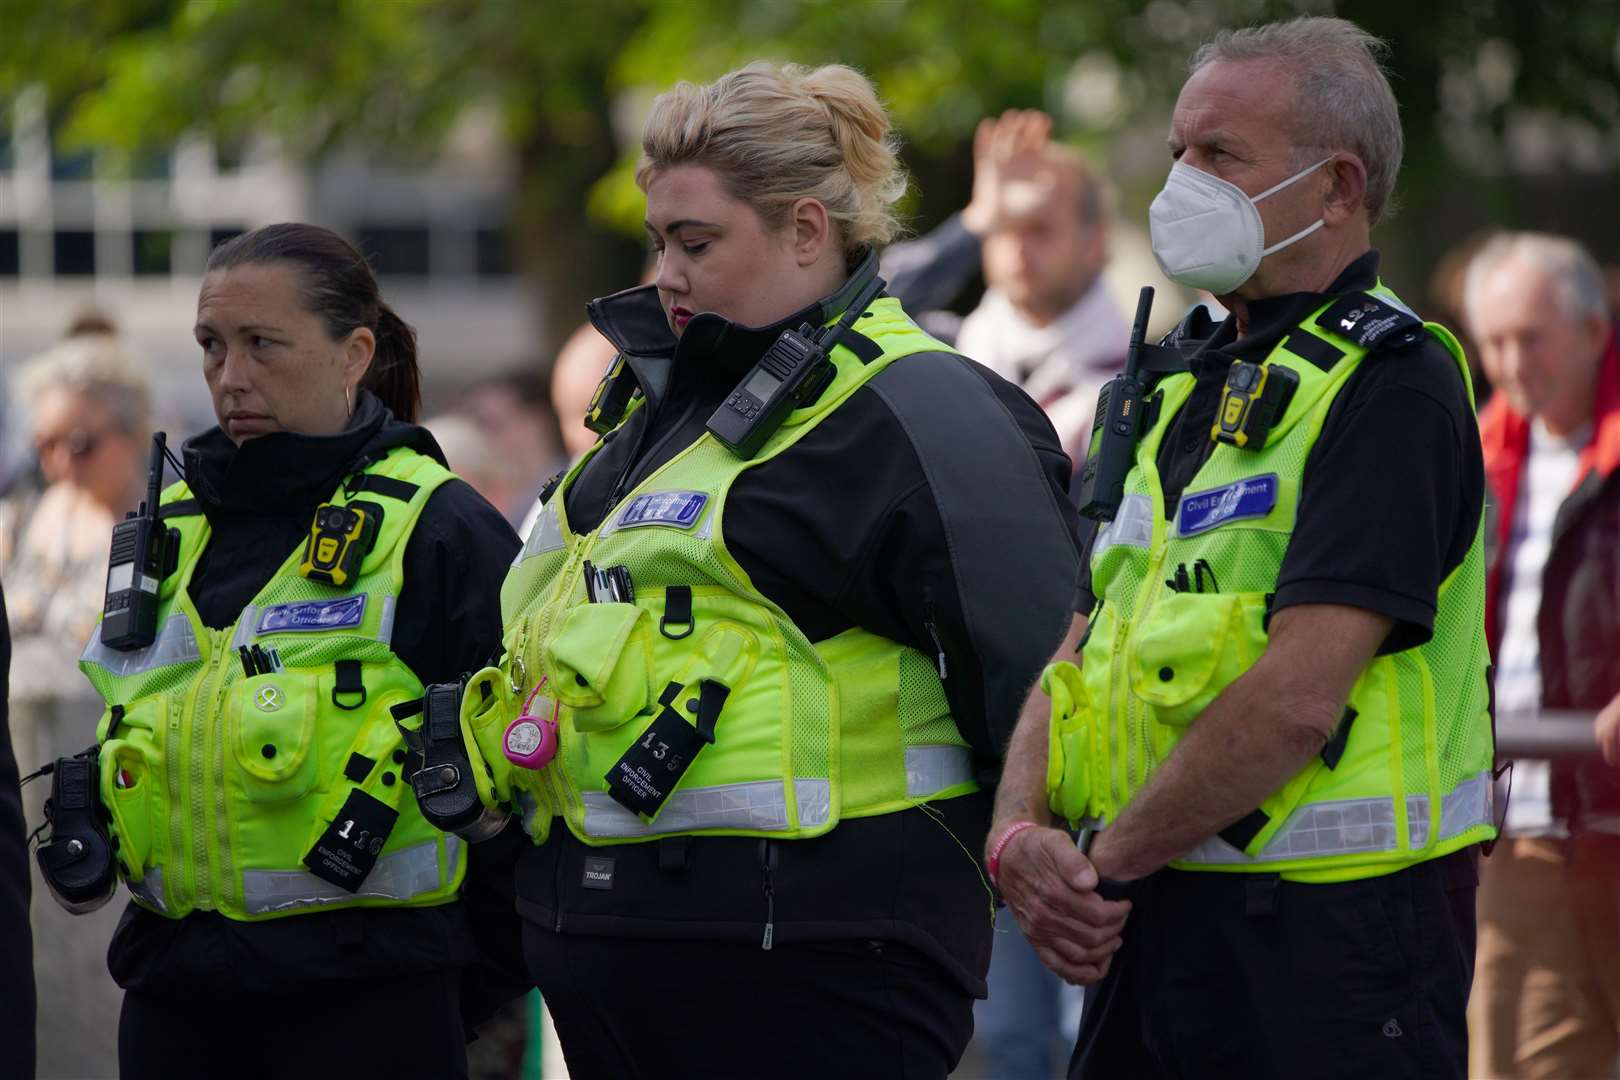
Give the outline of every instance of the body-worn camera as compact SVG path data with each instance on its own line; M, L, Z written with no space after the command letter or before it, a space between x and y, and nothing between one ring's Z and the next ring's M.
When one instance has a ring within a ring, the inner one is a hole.
M36 859L49 890L60 905L72 914L90 913L107 903L117 888L117 869L112 840L106 827L99 800L99 746L71 757L58 759L53 770L52 791L43 808L52 833L36 850Z
M381 507L371 502L357 501L346 505L322 504L316 510L299 569L306 578L339 587L349 586L358 577L363 560L374 544L379 531L383 512Z
M454 832L472 844L497 836L510 821L510 815L485 807L472 770L478 766L470 759L460 730L460 709L465 682L432 684L425 688L422 704L423 716L418 733L402 728L410 745L422 755L422 763L410 780L424 819L441 831Z

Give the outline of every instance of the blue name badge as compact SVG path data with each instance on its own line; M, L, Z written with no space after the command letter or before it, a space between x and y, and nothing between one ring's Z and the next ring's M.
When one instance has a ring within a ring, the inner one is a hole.
M708 498L706 493L695 491L667 491L642 494L633 499L619 515L617 528L627 528L652 525L660 525L683 529L690 528L700 516Z
M1279 484L1277 474L1266 474L1244 479L1219 488L1187 495L1181 500L1178 516L1178 535L1185 537L1202 533L1234 520L1266 516L1277 503Z
M256 630L258 634L299 631L325 631L359 626L362 622L367 596L363 593L328 601L311 601L287 603L268 607L262 612Z

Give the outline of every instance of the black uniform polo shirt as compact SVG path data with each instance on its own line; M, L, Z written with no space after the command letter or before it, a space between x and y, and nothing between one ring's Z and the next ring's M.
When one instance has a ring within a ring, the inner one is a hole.
M1392 338L1373 347L1335 399L1305 465L1297 522L1279 573L1273 610L1301 604L1343 604L1387 615L1396 621L1379 652L1387 654L1421 645L1431 638L1439 585L1464 560L1479 523L1484 503L1484 472L1478 428L1461 373L1448 350L1426 332L1409 343ZM1166 431L1156 459L1168 513L1216 445L1210 438L1228 369L1235 360L1262 362L1290 330L1333 297L1369 290L1377 284L1378 251L1370 250L1346 267L1325 293L1292 293L1250 303L1249 332L1239 338L1234 316L1217 325L1199 307L1171 337L1189 356L1197 385ZM1094 605L1087 560L1082 562L1075 609L1087 613Z

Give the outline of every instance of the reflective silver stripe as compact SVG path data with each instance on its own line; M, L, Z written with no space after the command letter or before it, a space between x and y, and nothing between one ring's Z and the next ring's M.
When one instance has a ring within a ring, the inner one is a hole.
M1091 557L1094 562L1110 546L1121 545L1145 549L1151 546L1153 519L1152 504L1148 496L1132 493L1124 496L1119 510L1113 520L1103 525L1098 532L1092 548Z
M126 882L131 894L149 906L166 913L169 909L166 900L161 866L146 868L142 882Z
M1180 861L1218 864L1271 862L1294 859L1397 850L1394 802L1390 796L1314 803L1297 809L1259 855L1249 856L1216 835L1208 838ZM1492 823L1489 772L1483 772L1462 782L1442 799L1440 841L1455 837L1477 826ZM1410 847L1417 849L1427 845L1429 821L1427 796L1409 796L1407 801Z
M380 615L377 640L386 644L391 644L394 627L397 601L393 595L386 595L381 598L382 609Z
M179 663L201 660L198 643L189 622L182 612L172 616L163 624L152 644L142 649L127 651L110 649L101 643L99 624L94 630L79 660L100 666L113 676L121 677Z
M359 899L382 899L403 902L444 887L450 879L439 874L438 841L428 840L380 858L355 893L350 893L306 871L247 870L243 872L244 907L249 914L260 914L302 907L348 902ZM461 841L455 835L445 835L446 872L453 875Z
M560 522L554 505L548 505L541 513L532 527L524 545L512 565L515 566L532 557L552 551L562 549L565 545L560 529Z
M908 747L904 751L906 769L907 795L916 798L923 798L972 780L974 775L971 751L964 747L949 745L921 745Z
M1479 825L1493 823L1493 787L1488 772L1483 772L1462 782L1442 799L1439 841L1451 839ZM1408 796L1407 804L1412 847L1420 847L1426 844L1429 824L1429 800L1426 795Z
M649 826L602 791L582 793L585 808L584 829L591 837L624 838L712 829L746 829L760 831L783 831L789 828L784 784L779 781L761 781L678 790L670 796L656 820ZM830 782L823 779L794 779L801 826L814 826L826 823L831 815Z
M259 614L259 606L249 603L238 617L236 628L229 647L233 651L252 644L255 638Z
M539 810L538 801L530 792L519 789L514 792L514 799L521 813L521 822L525 832L532 832L534 822Z

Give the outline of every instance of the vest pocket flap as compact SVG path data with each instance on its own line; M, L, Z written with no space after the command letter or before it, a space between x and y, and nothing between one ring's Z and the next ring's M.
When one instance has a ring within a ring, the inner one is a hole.
M252 801L277 801L302 797L312 785L316 769L311 747L313 742L318 678L314 673L278 672L255 676L236 685L234 692L234 750L246 793Z
M159 764L153 752L131 740L115 738L102 745L99 757L101 799L112 819L113 832L116 838L118 859L128 880L138 883L144 877L145 868L153 863L153 808L154 788L159 782Z
M1220 692L1252 664L1264 647L1264 594L1222 594L1173 592L1160 595L1136 638L1128 666L1133 693L1152 707L1159 722L1179 726L1190 723Z
M575 726L582 730L607 730L639 714L649 701L649 647L647 641L650 618L646 610L629 603L592 603L573 608L544 647L556 698L572 711Z

